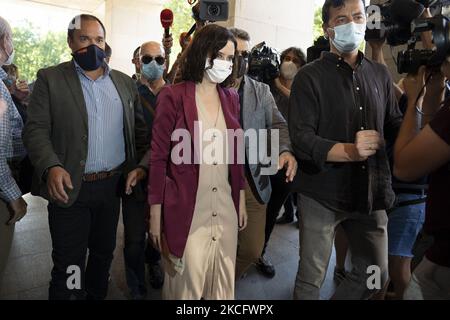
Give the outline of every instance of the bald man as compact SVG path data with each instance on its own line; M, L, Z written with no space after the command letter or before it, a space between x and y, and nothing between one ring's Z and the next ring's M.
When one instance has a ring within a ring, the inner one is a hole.
M147 292L145 284L145 263L148 263L149 279L151 286L155 289L162 288L164 276L160 264L160 253L148 243L146 249L146 220L148 213L148 207L145 199L141 199L130 195L130 197L124 197L122 203L125 240L124 256L125 260L127 283L130 290L132 299L138 300L144 298ZM151 140L152 125L155 113L157 97L162 88L167 84L164 78L166 67L165 51L161 43L155 42L148 42L141 45L140 49L139 58L135 63L141 75L140 79L137 83L140 100L144 110L144 116L148 129L148 141ZM143 187L146 187L145 178L141 182ZM134 179L132 176L128 179ZM136 180L140 180L138 176Z

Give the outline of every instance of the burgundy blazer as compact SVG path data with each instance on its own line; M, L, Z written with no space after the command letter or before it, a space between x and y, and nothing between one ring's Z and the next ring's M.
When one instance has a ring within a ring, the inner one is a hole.
M149 192L148 201L150 205L162 204L163 230L170 253L179 258L183 256L194 213L198 186L199 164L181 164L177 165L172 162L171 155L172 149L180 142L171 140L172 133L177 129L186 129L194 138L194 121L198 121L198 117L195 96L195 82L184 82L163 88L158 97L155 120L153 121L149 176ZM217 86L218 91L226 124L228 129L240 129L239 117L240 113L239 97L236 91L232 89L227 89ZM242 143L236 138L234 142L234 164L229 164L229 180L232 192L232 197L236 211L239 215L240 190L245 189L244 169L243 165L237 164L237 149ZM194 163L194 156L193 141L191 138L191 163Z

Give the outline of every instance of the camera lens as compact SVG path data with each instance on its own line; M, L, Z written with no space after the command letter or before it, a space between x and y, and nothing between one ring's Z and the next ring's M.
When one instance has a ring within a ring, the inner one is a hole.
M219 16L221 12L221 10L220 6L215 4L210 4L212 5L208 5L207 10L209 15L212 16Z

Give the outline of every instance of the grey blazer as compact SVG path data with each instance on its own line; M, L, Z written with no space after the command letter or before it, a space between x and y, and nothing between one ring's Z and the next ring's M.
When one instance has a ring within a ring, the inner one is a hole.
M83 174L88 152L88 116L80 81L72 61L41 70L37 74L37 78L28 109L28 119L23 132L24 143L35 170L32 187L32 194L40 196L62 207L69 207L76 201L81 187ZM132 79L119 71L112 70L110 74L113 82L122 100L124 113L124 131L126 154L125 175L138 166L148 168L148 156L149 142L147 136L147 128L144 121L143 114L136 86ZM44 178L44 174L47 169L57 165L61 166L70 173L74 189L68 192L69 198L69 204L59 203L50 198ZM142 193L137 190L136 194Z
M245 75L244 82L243 101L242 105L243 125L243 130L254 129L279 129L279 150L280 154L287 151L292 152L287 123L279 111L277 107L269 86L263 83L254 80ZM259 199L262 203L268 203L272 190L270 182L270 176L261 175L261 168L264 166L260 164L249 164L253 185ZM246 157L250 159L249 144L248 139L245 139ZM258 134L258 146L260 137Z

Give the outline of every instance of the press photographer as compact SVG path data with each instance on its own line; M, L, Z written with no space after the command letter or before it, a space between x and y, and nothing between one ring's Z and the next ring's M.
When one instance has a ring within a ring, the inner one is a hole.
M404 83L405 92L408 98L408 107L395 147L394 174L400 179L410 181L429 173L429 186L424 229L427 233L433 236L434 241L431 247L427 250L425 258L415 270L410 284L405 294L405 299L450 299L450 202L447 192L450 179L450 100L446 99L443 103L435 102L433 106L425 101L430 81L438 81L442 85L431 96L442 97L445 89L444 81L440 80L444 75L447 80L450 76L450 50L448 18L438 15L437 17L423 21L429 26L432 26L433 37L436 48L431 57L422 63L434 68L441 62L440 70L443 74L435 73L426 76L426 68L422 65L417 74L409 74Z

